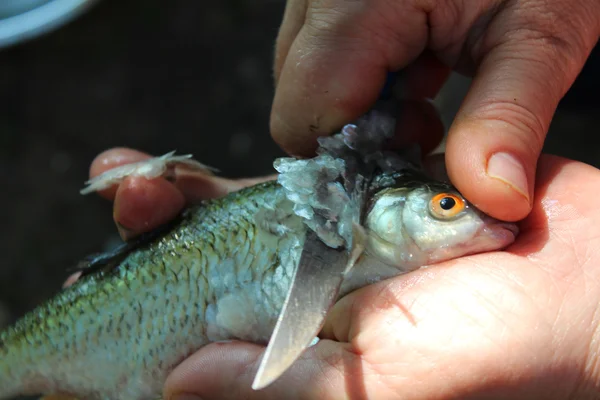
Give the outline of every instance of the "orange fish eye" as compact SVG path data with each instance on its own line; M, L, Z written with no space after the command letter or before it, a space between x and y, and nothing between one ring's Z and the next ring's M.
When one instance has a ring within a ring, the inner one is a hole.
M434 217L442 219L450 219L454 217L464 210L466 206L465 201L461 197L451 193L441 193L432 197L430 201L430 210Z

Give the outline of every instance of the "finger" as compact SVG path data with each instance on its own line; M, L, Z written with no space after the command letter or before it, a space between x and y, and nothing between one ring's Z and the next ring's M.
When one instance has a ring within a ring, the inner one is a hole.
M282 22L276 41L275 57L274 62L274 72L276 86L279 79L280 74L288 54L290 48L302 26L304 24L307 7L307 0L289 0L286 5Z
M65 282L63 284L63 288L66 288L72 285L81 277L82 273L83 272L79 271L69 276Z
M215 399L290 399L328 399L347 398L348 392L361 393L355 380L351 380L360 370L360 357L346 350L347 345L324 340L311 347L276 381L264 389L256 391L251 388L263 351L264 347L243 342L219 343L206 346L187 359L172 372L165 385L164 398L171 399L191 399L193 395L204 400ZM346 373L348 381L343 380Z
M488 28L485 38L496 37L495 41L488 40L482 44L482 60L468 94L450 130L446 150L446 158L449 175L456 186L468 199L485 212L500 219L512 221L522 219L530 212L537 161L554 112L558 103L579 73L597 38L584 38L580 33L577 26L596 26L581 20L576 26L559 19L546 26L536 25L530 21L540 21L539 10L525 7L518 11L509 7L501 13ZM569 14L566 9L553 11ZM514 25L525 27L520 30L515 30ZM571 7L565 1L565 7ZM506 23L511 17L511 24Z
M174 176L169 176L169 178L182 193L188 203L192 203L209 198L221 197L233 191L241 190L244 187L275 179L277 175L269 175L261 177L252 178L232 179L223 178L183 168L182 169L176 168ZM95 158L90 167L90 178L96 177L110 169L123 165L140 161L153 157L146 153L131 149L125 148L113 148L102 153ZM117 190L117 184L115 186L100 192L100 195L110 200L114 200Z
M242 379L248 382L248 377L256 368L264 347L250 343L238 342L230 343L215 343L204 347L181 363L170 375L165 383L164 394L164 399L193 399L192 395L205 400L221 398L226 399L235 397L237 391L231 390L229 397L225 388L235 382ZM219 397L220 393L224 397Z
M359 352L365 351L364 344L356 340L356 336L364 327L381 325L380 320L384 318L397 320L394 329L401 327L408 332L415 328L414 318L410 309L411 299L421 290L428 285L439 285L439 279L441 268L439 264L435 269L431 269L425 272L419 270L366 286L350 293L337 301L329 313L319 336L325 339L330 339L341 342L353 342ZM365 328L364 335L376 334L376 330L371 330L369 334ZM457 263L454 260L443 264L447 266Z
M377 98L385 80L387 72L399 70L419 55L427 43L427 17L425 12L412 8L408 3L378 2L372 7L364 7L363 2L350 2L342 0L334 0L325 2L313 2L308 5L306 21L291 46L281 72L273 103L270 123L272 136L287 152L297 155L310 155L316 150L316 137L330 134L347 122L355 119L368 110Z
M89 176L93 178L109 170L119 166L133 163L151 158L151 156L145 153L135 150L127 148L113 148L99 154L93 161L90 167ZM98 192L98 194L112 201L114 198L117 190L117 186L112 187Z
M183 195L174 185L162 178L150 180L140 177L128 177L118 187L115 197L115 201L113 209L113 217L122 238L127 240L141 233L147 232L172 220L181 210L185 204L185 199Z
M221 197L231 192L239 190L247 186L274 179L273 175L269 176L236 180L215 177L200 173L184 173L180 175L176 175L175 182L170 182L163 178L149 180L142 177L128 177L119 185L114 198L113 216L121 237L125 240L130 239L142 233L147 232L170 221L177 216L186 204L192 204L205 199Z

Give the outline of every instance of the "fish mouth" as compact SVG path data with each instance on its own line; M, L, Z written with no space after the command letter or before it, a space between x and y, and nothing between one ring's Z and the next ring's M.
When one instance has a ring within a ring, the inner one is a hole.
M516 239L520 231L518 226L514 223L499 221L497 221L486 228L488 234L495 240L501 244L503 248L513 243Z
M519 234L520 230L516 223L511 223L505 222L501 222L496 225L502 228L507 230L512 233L515 237Z

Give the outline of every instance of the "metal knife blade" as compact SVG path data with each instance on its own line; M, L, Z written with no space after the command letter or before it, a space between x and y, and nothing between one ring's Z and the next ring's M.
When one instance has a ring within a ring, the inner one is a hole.
M310 344L321 330L328 312L333 305L337 297L346 272L351 268L363 249L364 233L356 224L354 235L358 241L352 244L352 249L333 249L324 244L313 231L308 231L298 267L292 279L292 283L252 386L253 390L259 390L271 384L284 373ZM381 108L395 115L396 105L394 98L394 89L398 76L398 72L389 72L375 108ZM356 220L361 221L361 215Z
M328 312L335 302L343 280L349 256L345 250L330 248L321 241L314 232L308 231L298 267L293 278L291 286L252 386L253 390L259 390L269 385L282 375L311 343L321 330Z

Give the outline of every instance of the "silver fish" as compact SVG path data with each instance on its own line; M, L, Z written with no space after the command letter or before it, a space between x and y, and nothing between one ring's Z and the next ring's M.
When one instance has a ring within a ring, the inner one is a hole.
M359 182L355 178L341 184L351 162L325 142L321 155L313 160L301 160L301 164L277 163L281 173L279 180L256 185L219 199L207 201L186 210L174 223L152 235L128 244L113 254L91 260L89 271L72 286L62 291L0 334L0 399L26 394L66 394L93 400L151 400L160 398L165 378L185 358L206 344L220 340L236 339L266 344L272 332L297 267L307 230L312 229L327 245L352 247L352 226L358 223L362 230L363 253L344 278L338 298L366 285L432 264L465 255L501 249L513 243L518 231L515 225L496 220L484 214L467 201L449 184L431 180L417 169L409 168L396 157L379 154L369 179ZM300 182L288 170L304 174L307 180ZM319 188L306 184L322 180ZM359 208L361 218L355 218Z

